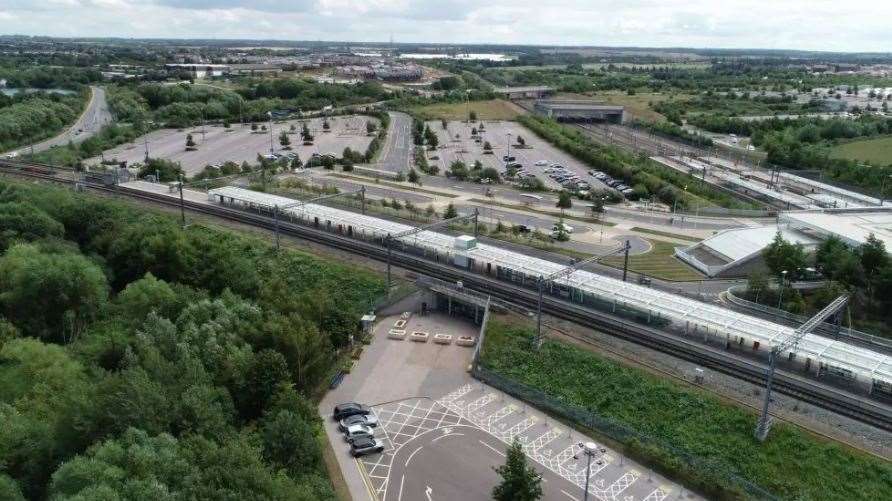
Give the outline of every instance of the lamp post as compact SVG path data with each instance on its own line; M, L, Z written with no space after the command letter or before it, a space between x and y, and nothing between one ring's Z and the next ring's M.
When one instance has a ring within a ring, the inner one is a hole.
M777 309L781 309L782 303L783 294L785 282L785 278L788 272L787 270L783 270L781 273L779 288L779 296Z
M270 142L270 156L272 156L274 152L273 133L273 129L272 112L268 111L269 122Z
M511 132L507 132L506 134L507 138L507 153L505 163L505 170L507 175L508 169L508 165L510 162L510 154L511 142L510 144L512 134Z
M593 442L588 442L577 444L583 449L583 453L587 456L586 477L584 492L583 501L587 501L589 496L589 487L592 458L598 453L597 445Z

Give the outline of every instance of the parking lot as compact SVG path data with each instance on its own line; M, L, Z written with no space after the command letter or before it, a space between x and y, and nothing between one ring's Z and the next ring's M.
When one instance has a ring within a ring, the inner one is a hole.
M329 117L331 132L324 132L321 118L309 119L304 121L292 120L272 124L272 136L269 130L259 131L260 124L269 127L269 123L258 124L258 131L251 131L249 124L233 124L228 131L221 125L198 126L186 129L161 129L140 137L129 143L122 144L103 153L104 159L114 159L132 164L144 162L147 142L150 157L166 159L180 163L188 176L192 176L210 164L221 164L227 161L256 163L257 155L269 154L271 137L274 152L281 154L283 150L278 137L283 130L290 132L290 125L295 125L296 130L289 134L292 150L305 162L314 153L341 156L344 148L349 147L364 154L373 138L366 133L366 121L378 122L375 118L363 116ZM303 145L300 135L302 122L306 122L314 139L314 145ZM191 134L197 151L186 151L186 134ZM87 160L87 164L98 164L102 158L96 157Z
M597 188L605 187L588 174L589 168L568 154L561 151L516 122L500 121L484 121L485 131L481 133L481 140L478 144L471 137L473 127L479 128L479 123L448 122L445 131L440 121L432 121L426 123L438 136L439 146L436 152L428 152L429 163L437 163L444 172L455 159L461 161L470 167L479 159L484 167L493 167L503 174L505 170L504 156L509 153L508 145L510 140L510 156L515 157L517 163L521 164L524 170L542 180L548 188L560 189L560 184L546 175L545 169L554 163L564 166L568 172L575 174L582 180ZM493 154L483 154L483 145L487 140L493 148ZM518 134L525 140L525 148L517 148L517 140ZM436 155L438 160L430 159Z
M487 501L499 479L493 468L504 463L505 449L515 438L522 443L531 463L542 475L543 499L581 500L588 457L580 453L579 443L590 439L557 422L535 409L471 378L466 372L473 350L466 347L388 338L388 334L399 317L381 319L376 327L374 340L340 386L328 394L320 405L320 413L326 420L326 431L353 498L385 501L462 499ZM600 447L591 464L590 499L662 501L666 499L696 499L686 491L606 448ZM356 458L350 457L349 448L330 416L332 405L346 401L359 401L370 406L379 423L374 433L384 446L384 452ZM406 331L477 336L476 325L440 314L413 315L402 329Z

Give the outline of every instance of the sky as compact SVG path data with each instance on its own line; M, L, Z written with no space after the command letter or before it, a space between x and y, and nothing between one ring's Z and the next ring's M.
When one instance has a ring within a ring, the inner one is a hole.
M349 0L0 0L0 33L66 37L185 38L361 41L386 42L392 36L395 42L528 44L533 45L586 45L615 46L798 49L807 50L892 52L892 1L862 0L855 5L837 0Z

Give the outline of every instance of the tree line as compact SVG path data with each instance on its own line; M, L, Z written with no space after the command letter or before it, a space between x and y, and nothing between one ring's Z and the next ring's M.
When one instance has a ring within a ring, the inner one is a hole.
M358 326L357 319L383 291L383 281L367 272L291 251L275 252L266 242L195 224L184 230L171 217L113 201L52 188L0 181L0 382L0 499L279 499L318 500L335 499L320 459L321 424L311 399L323 385Z

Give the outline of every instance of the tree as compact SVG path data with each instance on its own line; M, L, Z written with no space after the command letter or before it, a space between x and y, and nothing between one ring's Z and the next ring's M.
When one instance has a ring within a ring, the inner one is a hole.
M459 160L454 160L450 165L448 175L458 180L465 180L468 178L469 174L468 170L465 164Z
M555 206L561 209L561 214L563 214L564 210L572 207L572 199L570 193L567 191L561 191L559 194L558 200Z
M10 202L8 203L0 203L0 253L16 241L31 241L46 238L61 238L64 234L64 226L42 210L28 203Z
M238 395L240 412L244 419L253 419L259 417L283 385L289 384L290 377L287 364L282 354L277 351L266 349L257 353L253 358L246 371L242 388Z
M477 120L477 116L476 111L472 110L469 113L469 121L472 122L476 122Z
M193 137L191 134L187 134L186 137L186 147L188 148L192 148L196 146L196 144L193 139Z
M290 143L291 145L290 139L286 131L282 130L279 136L279 140L280 144L283 148L284 149L290 149Z
M605 212L604 203L604 199L600 196L595 196L592 204L591 209L593 216L597 219Z
M279 410L273 414L263 419L261 430L264 458L271 463L285 469L292 475L296 477L305 472L311 471L320 465L321 453L316 441L315 431L312 425L290 410Z
M434 150L437 148L439 140L437 135L438 134L434 133L429 127L425 129L425 140L430 150Z
M860 247L860 263L863 270L867 285L869 300L872 304L874 291L873 285L874 281L873 278L884 268L889 267L889 257L885 248L884 242L871 233L866 240Z
M91 320L95 318L106 302L109 290L105 275L96 264L82 255L69 252L44 252L34 245L20 244L10 247L0 260L0 312L25 334L37 336L56 342L68 342L77 337Z
M773 276L780 277L783 271L787 271L787 278L791 280L798 277L807 264L807 257L804 249L801 244L793 244L785 240L779 231L775 237L772 243L764 249L763 254L766 265L771 271Z
M408 182L415 184L419 184L420 186L420 177L414 168L410 168L409 173L407 177Z
M297 170L301 168L302 168L303 164L301 160L297 154L295 154L294 159L293 157L290 164L290 168L293 170Z
M534 501L542 498L541 477L532 466L528 466L522 445L516 439L508 448L506 455L506 463L494 469L502 478L501 483L492 490L492 498L497 501Z
M325 131L330 131L331 127L331 126L328 120L324 118L322 126L324 132Z
M441 125L442 129L447 130L448 123L445 119L441 119Z
M366 124L366 128L367 134L373 134L377 129L377 125L371 121L367 121Z
M526 145L525 140L521 135L517 135L516 138L516 142L518 146L523 147Z
M454 218L459 216L458 215L457 210L452 202L450 202L445 210L443 214L443 218L446 219L450 219Z
M492 152L492 146L490 142L489 141L485 141L483 146L483 150L484 154L491 154Z
M257 124L252 122L250 126L250 128L252 131L256 131L258 130L258 126Z

